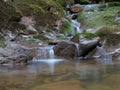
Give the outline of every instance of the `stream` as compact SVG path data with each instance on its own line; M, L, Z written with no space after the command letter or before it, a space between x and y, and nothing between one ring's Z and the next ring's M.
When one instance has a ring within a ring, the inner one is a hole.
M112 56L105 51L103 47L97 47L98 51L99 52L95 54L97 58L91 59L91 58L86 60L74 59L69 58L69 59L58 57L54 55L53 47L51 46L47 46L43 47L40 47L38 51L37 49L37 57L39 58L34 58L26 64L28 65L15 65L11 64L7 65L0 65L0 90L120 90L120 59L116 59L112 58ZM76 20L78 19L71 19L71 29L73 30L72 34L81 33L82 31L81 27L80 29L81 24ZM89 6L84 7L85 9L98 7L100 5L95 5L95 7ZM27 46L32 47L30 44ZM79 49L77 52L79 53ZM101 56L99 59L99 55ZM11 35L10 35L11 37L13 36ZM78 47L77 44L76 47Z
M51 47L50 48L46 47L45 50L43 50L43 58L42 58L38 60L35 59L29 62L28 65L7 65L0 66L0 90L44 90L88 90L119 90L120 88L119 84L120 82L120 61L118 60L100 60L96 59L82 60L64 59L60 58L55 58L54 53ZM46 57L45 59L44 53L45 54L46 54L46 50L48 50ZM74 88L73 86L74 84Z

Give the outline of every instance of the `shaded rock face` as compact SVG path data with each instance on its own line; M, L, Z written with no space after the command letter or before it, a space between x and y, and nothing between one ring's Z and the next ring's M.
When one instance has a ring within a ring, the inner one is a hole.
M83 57L84 57L89 53L94 50L99 43L99 39L94 39L92 40L84 41L79 43L79 52L78 56Z
M55 55L65 57L70 57L71 58L76 56L77 52L77 50L76 45L72 42L62 42L58 43L54 48L54 51Z
M71 58L78 57L84 57L90 52L96 48L96 47L99 43L99 39L97 38L90 40L86 40L79 43L69 42L61 42L57 44L54 48L55 55L65 57L73 57Z

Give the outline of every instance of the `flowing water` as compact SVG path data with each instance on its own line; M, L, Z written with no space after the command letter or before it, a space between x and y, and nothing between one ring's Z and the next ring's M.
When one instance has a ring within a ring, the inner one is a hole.
M83 10L94 9L99 9L97 8L101 5L99 4L90 4L86 5L82 5L82 7L85 9Z
M81 33L82 31L83 30L79 27L81 26L80 22L77 21L77 19L73 20L71 20L71 25L72 33L73 35L77 33Z

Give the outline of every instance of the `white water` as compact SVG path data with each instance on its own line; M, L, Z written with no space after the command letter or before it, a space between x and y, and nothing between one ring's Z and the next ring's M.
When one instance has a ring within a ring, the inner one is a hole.
M39 59L51 59L55 58L54 55L53 46L48 46L44 47L40 47L37 51L37 53L36 58Z
M72 33L73 35L77 33L81 33L82 31L83 30L79 27L81 26L80 22L77 21L77 19L73 20L71 20L71 27Z
M60 63L64 61L63 59L45 59L41 60L33 60L31 63L33 64L29 67L32 69L29 69L31 73L32 72L37 72L35 73L40 72L47 71L46 72L49 70L50 74L53 75L54 75L54 73L55 65ZM47 65L46 69L45 66L45 65ZM43 70L44 71L42 71L42 70Z
M53 46L47 46L45 47L40 47L37 51L37 60L36 58L29 63L31 63L31 67L30 68L32 69L29 69L31 73L32 72L37 72L35 73L40 72L41 72L41 73L45 71L46 72L48 72L49 71L52 76L54 73L55 65L65 60L61 59L55 59L53 48Z
M99 4L91 4L87 5L82 5L84 9L85 10L92 9L96 9L101 5Z

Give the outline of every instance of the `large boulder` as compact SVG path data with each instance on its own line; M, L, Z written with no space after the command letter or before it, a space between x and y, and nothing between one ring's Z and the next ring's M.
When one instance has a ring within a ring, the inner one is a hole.
M60 42L54 47L54 51L55 55L65 57L70 57L71 58L76 56L77 54L77 48L75 44L76 43L71 42L67 42L63 41L64 42Z
M100 42L99 38L94 38L90 40L86 40L79 43L79 52L78 56L80 57L84 57L92 51L98 46Z
M16 64L21 63L28 63L26 62L33 59L33 58L36 54L36 48L28 48L19 44L8 42L6 43L8 44L6 48L2 49L1 48L0 55L1 55L0 58L0 64L13 63L18 63Z
M96 38L89 40L85 40L78 43L70 42L61 42L57 44L54 48L55 55L64 57L68 57L72 58L77 57L84 57L90 52L95 49L97 45L98 45L100 40L98 39L100 38Z
M70 12L75 13L82 12L83 10L82 6L79 4L74 4L72 7L71 5Z

